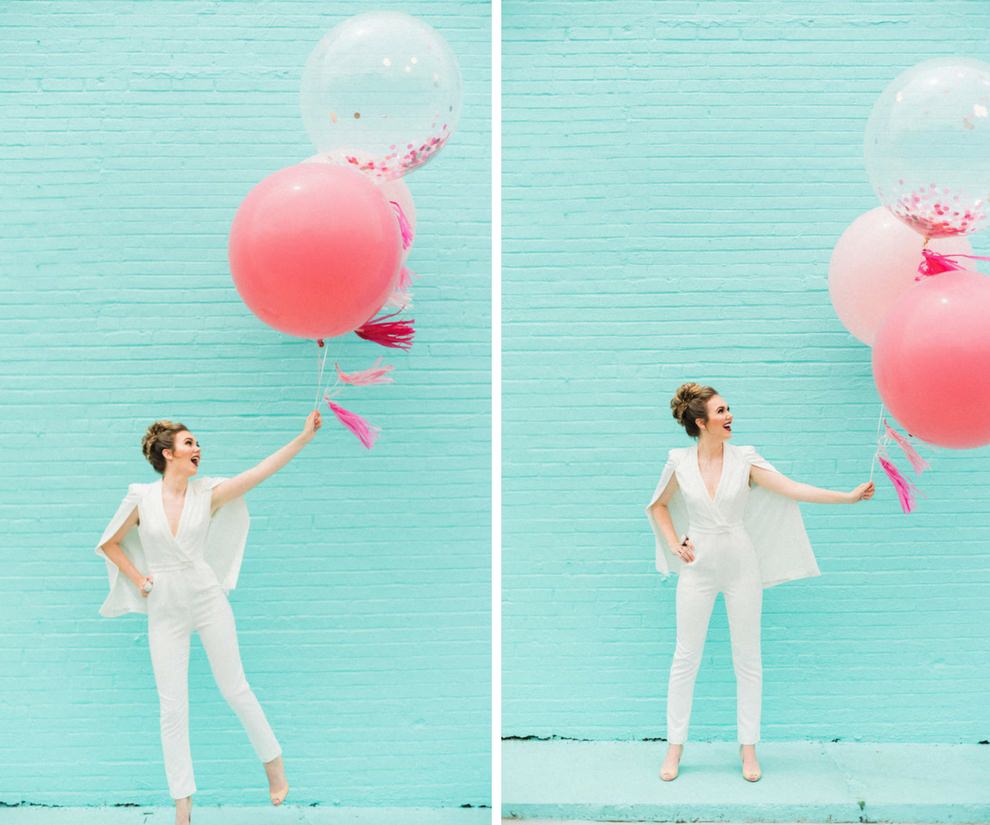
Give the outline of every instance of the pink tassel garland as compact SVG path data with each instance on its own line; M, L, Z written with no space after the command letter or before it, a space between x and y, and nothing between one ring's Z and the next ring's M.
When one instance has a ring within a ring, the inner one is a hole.
M413 281L413 272L407 267L403 266L400 270L398 283L395 289L402 290L408 290L412 287Z
M383 358L379 357L370 368L352 373L344 373L335 361L335 366L338 377L343 383L355 386L364 386L383 383L391 383L395 380L387 375L395 368L391 365L380 366Z
M414 238L414 234L411 226L400 204L394 200L389 202L395 210L401 234L403 251L409 249L412 244Z
M407 351L411 348L415 332L413 319L397 321L389 321L398 315L399 311L380 316L367 322L354 332L361 338L386 347L403 349Z
M337 405L327 396L323 396L330 409L342 424L356 436L367 449L371 449L381 431L379 427L369 423L364 418Z
M887 435L895 441L901 449L917 474L921 474L925 470L930 468L930 464L919 454L911 443L903 436L891 427L884 418L884 424Z
M877 458L894 487L897 493L903 512L909 514L912 510L915 495L917 488L899 472L895 465L883 456L878 454Z
M959 253L944 255L925 248L922 252L923 259L918 268L919 276L914 279L920 281L922 277L936 275L946 271L963 270L969 268L952 259L959 258L967 258L973 260L989 261L990 257L970 255Z

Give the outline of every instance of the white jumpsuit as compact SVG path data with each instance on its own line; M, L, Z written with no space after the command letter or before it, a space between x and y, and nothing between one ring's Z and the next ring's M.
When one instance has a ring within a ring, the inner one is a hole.
M178 799L196 792L189 742L188 669L191 633L198 632L219 689L244 726L259 759L265 763L280 755L281 749L244 674L239 653L234 618L225 592L235 585L247 532L247 511L242 499L228 504L211 517L211 491L222 478L190 479L176 535L172 535L164 509L161 481L145 485L133 485L100 543L112 536L136 506L139 514L139 527L128 532L121 544L139 570L153 576L155 586L145 602L135 588L108 559L111 593L100 612L108 616L147 611L151 658L160 700L160 725L166 773L171 797Z
M722 471L714 496L710 496L701 474L696 446L671 452L658 487L647 509L657 540L657 567L662 573L679 572L676 596L676 647L669 678L667 702L667 741L672 744L683 744L687 739L694 684L700 664L712 608L718 592L724 593L737 686L737 735L741 745L759 742L762 687L760 628L763 588L785 581L819 574L796 503L760 488L750 489L750 466L774 469L751 448L725 444ZM678 489L668 505L677 534L689 536L695 547L695 561L686 564L669 552L651 508L675 475Z

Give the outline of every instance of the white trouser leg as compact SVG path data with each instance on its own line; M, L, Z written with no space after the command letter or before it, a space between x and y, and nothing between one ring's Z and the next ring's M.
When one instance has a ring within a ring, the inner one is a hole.
M723 589L730 633L733 662L737 686L737 731L739 744L755 744L759 741L762 693L761 630L762 586L757 571L744 571Z
M160 722L163 753L169 792L173 799L181 799L196 792L189 741L188 670L190 643L190 629L185 622L169 617L158 617L152 614L149 618L149 644L153 668L160 701Z
M679 577L676 593L676 646L669 677L667 700L667 739L669 744L683 744L687 739L688 729L695 681L700 665L711 612L718 591L710 571L702 567L684 566ZM691 564L699 564L699 559Z
M197 611L198 631L216 682L224 698L239 718L259 759L263 762L269 762L281 754L281 749L258 701L246 680L240 656L233 613L226 597L217 586L205 600L202 610Z

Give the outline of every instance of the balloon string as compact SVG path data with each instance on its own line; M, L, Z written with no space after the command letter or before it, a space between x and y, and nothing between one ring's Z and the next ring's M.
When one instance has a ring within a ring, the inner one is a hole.
M329 348L322 339L317 341L318 350L317 354L318 368L318 372L315 398L313 408L318 409L320 394L320 389L322 385L325 366L329 350ZM321 360L319 349L323 349L323 354Z
M871 467L869 480L872 482L875 468L876 460L880 450L880 436L883 419L883 404L881 404L876 436L877 448L874 454L872 464L871 462Z

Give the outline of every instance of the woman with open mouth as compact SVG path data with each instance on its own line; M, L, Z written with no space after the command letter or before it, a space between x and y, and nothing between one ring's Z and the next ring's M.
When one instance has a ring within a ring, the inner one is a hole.
M159 698L161 734L167 782L176 806L176 825L189 825L195 784L189 743L188 668L191 633L198 632L220 691L241 722L268 777L271 803L280 806L288 791L279 744L244 674L239 652L234 619L226 593L236 585L248 531L248 514L243 495L286 465L311 440L321 425L320 413L314 410L307 418L301 434L255 466L233 478L196 478L202 454L199 443L183 424L164 420L152 423L141 442L145 456L162 478L151 484L132 484L96 548L106 559L111 591L99 612L108 618L130 612L148 613L148 639Z
M646 510L656 538L656 565L661 574L679 573L676 595L676 648L670 672L667 699L667 753L659 776L665 781L675 780L687 735L694 686L714 601L719 592L724 594L737 687L737 727L743 777L752 783L762 778L755 747L759 740L762 692L760 629L763 589L787 581L820 575L796 501L845 505L873 498L873 482L862 483L848 493L801 484L779 473L751 447L731 445L732 415L727 402L711 387L690 383L680 386L670 404L674 417L697 442L691 447L671 449L659 483Z

